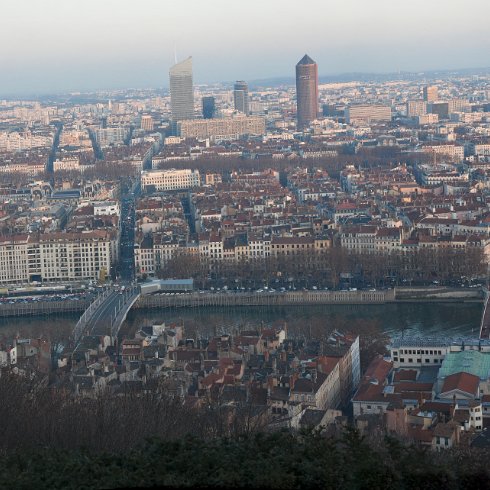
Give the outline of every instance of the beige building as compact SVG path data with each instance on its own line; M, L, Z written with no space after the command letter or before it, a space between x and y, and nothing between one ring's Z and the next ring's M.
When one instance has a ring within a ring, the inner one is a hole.
M438 100L438 90L437 86L424 86L423 91L423 95L424 101L429 102L433 102Z
M345 109L345 119L348 124L357 124L362 123L369 124L377 122L390 122L392 117L391 107L377 104L367 105L358 104L360 105L351 105Z
M141 185L143 190L147 190L149 187L153 187L157 191L179 190L188 189L200 186L200 175L198 170L185 169L179 170L171 169L169 170L150 170L141 172Z
M407 102L407 116L410 117L414 117L424 115L427 113L427 104L425 101L421 100L411 100Z
M177 134L183 138L217 138L222 137L228 139L236 139L241 136L249 134L254 135L261 135L265 134L265 119L261 117L236 116L231 118L217 119L189 120L185 120L177 122Z

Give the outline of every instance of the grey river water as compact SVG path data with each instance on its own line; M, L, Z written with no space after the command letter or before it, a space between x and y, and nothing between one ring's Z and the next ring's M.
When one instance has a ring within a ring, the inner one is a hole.
M262 321L265 325L287 323L288 329L292 332L299 328L307 328L313 326L315 331L324 327L329 330L337 326L344 330L360 320L370 320L390 335L395 336L402 333L406 336L478 336L483 307L483 303L453 303L395 303L380 305L340 305L271 307L195 308L132 310L122 330L123 335L130 336L141 326L157 323L183 322L188 336L199 335L197 331L204 336L225 332L232 332L241 327L251 327L260 325ZM0 319L0 337L10 337L16 334L26 337L37 337L43 334L66 338L78 319L78 314L62 314L42 317L6 318Z

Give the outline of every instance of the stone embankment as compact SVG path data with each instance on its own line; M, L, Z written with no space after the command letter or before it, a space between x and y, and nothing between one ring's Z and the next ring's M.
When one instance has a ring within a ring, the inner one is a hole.
M13 304L7 303L0 304L0 317L25 316L29 316L46 315L56 313L63 313L82 312L88 308L90 301L88 300L81 300L77 301L41 301L22 303L18 302Z
M196 292L184 294L162 294L141 296L132 307L137 309L194 307L275 306L296 306L342 304L380 304L398 302L484 302L484 290L480 288L413 287L401 287L388 290L366 291L309 291L233 293L235 292L202 293ZM10 304L4 303L0 305L0 317L24 316L47 315L57 313L83 312L89 307L89 300L79 301L42 301Z
M372 303L381 304L394 301L394 290L384 291L301 291L281 293L277 292L227 293L202 293L178 294L165 294L141 296L134 307L143 309L150 308L181 307L204 307L208 306L217 307L248 306L271 306L339 304L367 304Z

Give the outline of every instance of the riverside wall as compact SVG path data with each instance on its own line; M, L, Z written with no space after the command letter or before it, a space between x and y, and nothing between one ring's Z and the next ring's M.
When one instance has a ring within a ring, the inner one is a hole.
M413 287L403 287L389 290L369 291L297 291L269 293L265 292L237 293L230 292L210 293L201 293L195 292L187 294L165 295L165 294L141 296L135 303L133 307L138 309L196 307L271 306L295 306L339 304L380 304L398 302L483 302L485 295L483 290L478 288ZM0 304L0 317L34 316L78 312L82 314L89 306L89 300L79 301L40 301L28 303Z
M13 304L5 303L0 305L0 317L31 316L46 315L58 313L66 313L79 312L80 314L88 308L90 301L86 300L81 300L79 301L39 301L28 303L17 303Z
M203 307L207 306L220 307L244 306L307 305L338 304L366 304L373 303L380 304L394 301L394 290L372 292L364 291L305 291L278 293L196 293L176 295L164 295L166 294L141 296L133 307L142 309L151 308L182 307Z
M440 287L442 288L397 288L389 290L373 291L302 291L279 293L196 293L176 295L164 295L166 294L141 296L133 307L143 309L174 307L204 307L208 306L219 307L248 306L276 306L347 304L381 304L399 302L484 302L484 292L480 289L455 289Z

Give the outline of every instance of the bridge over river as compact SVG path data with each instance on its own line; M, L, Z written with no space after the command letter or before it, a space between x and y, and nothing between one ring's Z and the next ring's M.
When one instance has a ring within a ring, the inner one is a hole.
M113 341L117 337L120 327L125 320L128 312L140 296L140 288L137 286L132 286L124 289L108 288L103 291L89 306L85 311L75 326L73 333L73 338L77 346L85 336L99 336L106 335L110 336Z
M113 344L130 309L134 306L138 308L191 308L211 306L217 307L299 305L352 304L383 304L397 301L393 290L381 291L305 291L278 293L279 292L223 293L218 294L193 292L183 294L142 294L139 286L130 285L123 290L116 287L106 288L87 308L75 326L72 337L77 347L82 342L84 337L108 335ZM487 290L486 295L485 306L480 329L480 338L490 339L490 294Z

